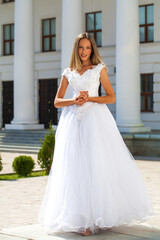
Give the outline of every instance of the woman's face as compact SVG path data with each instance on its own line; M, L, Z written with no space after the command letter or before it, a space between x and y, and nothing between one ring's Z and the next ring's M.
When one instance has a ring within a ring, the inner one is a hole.
M92 48L91 43L88 39L84 38L85 39L81 39L79 42L78 53L80 58L82 62L88 62L90 61L90 57L92 52Z

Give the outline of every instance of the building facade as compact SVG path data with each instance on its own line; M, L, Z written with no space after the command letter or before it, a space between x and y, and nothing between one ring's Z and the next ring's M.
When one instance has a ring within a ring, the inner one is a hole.
M143 132L151 130L160 129L160 19L159 15L160 9L160 0L155 0L75 0L1 0L0 5L0 126L9 129L38 129L47 128L50 121L56 126L62 109L55 109L53 104L55 95L61 79L61 74L64 68L68 67L71 55L74 40L78 34L85 31L89 32L95 37L99 51L108 68L108 73L110 81L116 94L116 104L108 105L117 122L120 131L125 132ZM104 95L104 89L100 87L100 95ZM66 97L70 97L70 89L67 90Z

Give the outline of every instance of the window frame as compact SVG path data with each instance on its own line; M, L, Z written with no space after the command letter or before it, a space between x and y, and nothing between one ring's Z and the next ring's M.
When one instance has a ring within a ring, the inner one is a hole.
M7 2L5 1L7 0L3 0L3 3L5 3L15 2L15 0L10 0Z
M144 37L145 35L145 41L141 42L140 40L141 45L143 43L149 43L154 42L154 29L153 32L153 40L152 41L148 41L148 26L153 26L154 28L154 20L153 23L151 23L147 24L147 6L153 6L154 7L154 6L153 2L152 4L149 4L139 5L139 9L141 7L145 7L145 24L139 24L139 29L140 31L140 27L144 27L145 31ZM154 12L154 8L153 9Z
M97 40L96 35L97 32L101 32L102 35L102 27L101 25L101 29L96 30L95 28L96 24L96 16L95 18L96 13L101 13L102 15L102 11L96 11L94 12L89 12L85 13L85 26L86 32L90 33L94 33L94 37L95 41ZM87 30L87 15L90 14L94 14L94 30ZM97 45L97 47L102 47L102 42L101 45Z
M13 25L14 27L14 23L9 23L11 24L4 24L3 27L3 56L7 56L14 55L14 53L12 53L12 49L13 51L12 47L12 43L14 43L14 39L11 39L11 26ZM10 26L10 39L9 40L5 40L5 26ZM9 42L10 47L9 51L10 49L9 54L6 54L5 51L5 43L8 42Z
M140 74L140 80L142 75L145 76L145 92L142 92L142 88L141 91L141 96L144 96L145 100L145 108L143 111L141 107L141 113L146 113L144 112L148 113L150 112L152 113L154 112L154 108L151 110L148 109L148 96L151 96L151 94L154 98L154 88L152 92L148 92L146 91L147 87L147 79L148 75L152 75L154 78L154 74L152 73L144 73ZM153 100L153 104L154 106L154 102ZM154 81L153 84L154 86Z
M54 18L56 24L56 17L53 17L51 18L42 19L42 52L49 52L54 51L52 52L56 51L56 43L55 46L55 50L52 50L52 45L51 40L52 42L52 37L55 37L55 41L56 39L56 34L55 34L50 35L52 34L45 36L43 34L43 29L44 31L43 26L43 22L47 20L49 20L49 32L51 33L51 20L53 20ZM49 38L49 50L44 50L44 40L45 38Z

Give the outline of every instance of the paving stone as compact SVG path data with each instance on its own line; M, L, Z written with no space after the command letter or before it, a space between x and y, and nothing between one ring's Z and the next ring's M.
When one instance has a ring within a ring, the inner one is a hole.
M152 227L147 225L139 224L141 225L125 226L113 227L112 230L114 232L120 233L133 236L146 238L153 239L157 239L159 240L160 238L160 228Z
M11 229L17 232L17 236L16 240L27 239L45 240L50 239L62 239L62 238L55 238L46 235L42 238L43 234L45 234L43 228L39 227L38 232L42 233L34 238L32 238L33 231L29 230L31 226L36 229L37 223L37 219L39 211L40 205L42 201L47 182L48 176L43 177L27 178L17 180L9 181L0 181L0 240L6 240L15 239L15 235L12 239L10 235ZM152 203L155 214L152 218L146 221L145 223L151 230L142 230L131 228L133 229L119 229L118 232L114 229L115 233L102 232L100 236L99 234L98 240L102 239L114 239L118 240L123 239L141 239L143 232L143 239L150 239L150 233L154 232L151 239L156 239L159 232L160 226L160 190L159 186L160 180L160 161L139 160L135 160L144 178ZM30 231L32 236L25 235L21 236L18 232L22 226L23 234L25 230L23 226L27 225L26 231ZM8 157L8 167L5 168L9 170L9 166L11 163L10 159L15 157L15 154L11 155L12 154L3 153L6 158ZM63 239L75 239L80 236L71 233L63 238ZM93 235L86 238L90 238L94 239ZM4 235L4 230L10 232L5 232L6 235ZM117 238L114 237L118 234ZM85 237L81 236L83 239Z
M160 233L158 236L158 230L152 229L153 228L140 225L142 226L135 226L137 225L130 227L118 227L111 229L105 230L107 231L100 230L98 234L87 236L87 239L98 240L152 240L159 240L160 238ZM34 224L36 225L31 225L20 227L7 229L3 229L3 231L1 231L1 235L3 232L3 236L13 236L13 239L18 238L17 240L21 239L44 240L66 240L70 239L73 240L83 240L85 236L83 236L78 233L62 233L51 235L47 235L44 230L39 224ZM6 240L10 240L10 238L6 238Z
M24 238L20 238L16 236L16 237L4 234L0 234L0 240L24 240Z
M15 157L17 157L21 155L31 156L35 162L35 166L34 170L39 170L41 169L37 162L37 154L16 153L5 152L1 152L2 161L3 167L2 172L1 170L0 174L13 173L12 164L13 161Z

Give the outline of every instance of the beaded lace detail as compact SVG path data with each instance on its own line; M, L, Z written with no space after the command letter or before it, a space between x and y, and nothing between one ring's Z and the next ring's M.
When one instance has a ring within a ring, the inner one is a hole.
M80 91L85 90L83 91L88 91L89 95L90 96L94 96L92 97L98 96L98 91L100 83L100 79L99 81L100 76L100 72L102 68L106 67L104 64L100 63L98 65L94 66L90 69L87 69L81 76L78 72L74 71L73 71L69 68L67 68L63 71L62 76L65 76L68 80L69 84L71 87L72 91L72 95L74 98L78 95ZM76 115L77 119L81 119L87 112L95 103L91 102L87 102L82 105L82 106L73 105L66 107Z

